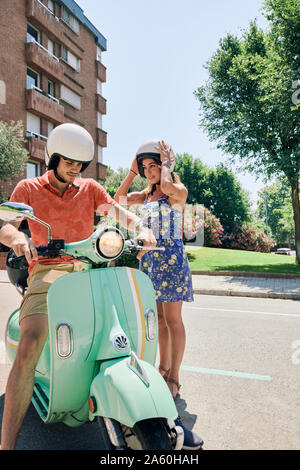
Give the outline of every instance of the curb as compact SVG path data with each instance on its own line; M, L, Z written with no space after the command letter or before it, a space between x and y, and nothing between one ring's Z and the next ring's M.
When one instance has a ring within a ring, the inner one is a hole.
M227 290L199 289L197 288L193 290L195 295L216 295L221 296L244 297L267 298L279 299L290 300L300 300L300 294L278 293L272 292L268 293L264 292L255 292L241 291Z
M192 275L200 275L223 276L231 276L250 277L273 278L299 279L300 279L300 274L286 273L276 273L256 272L234 271L212 271L196 270L192 270Z

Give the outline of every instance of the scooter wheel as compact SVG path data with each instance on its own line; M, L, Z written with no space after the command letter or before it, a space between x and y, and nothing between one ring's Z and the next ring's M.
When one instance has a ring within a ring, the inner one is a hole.
M166 424L166 420L159 418L152 418L137 422L132 429L138 440L143 450L173 450L171 439L168 432Z
M105 423L103 418L98 416L97 419L100 431L100 434L103 442L104 448L104 450L115 450L116 448L111 442Z

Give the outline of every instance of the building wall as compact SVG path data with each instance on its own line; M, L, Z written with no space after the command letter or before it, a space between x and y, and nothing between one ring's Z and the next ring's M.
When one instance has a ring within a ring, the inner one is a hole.
M80 35L78 35L62 21L57 22L51 14L36 0L1 0L0 29L0 80L4 81L6 86L6 104L0 104L0 119L6 122L22 120L26 131L27 112L41 116L40 134L47 137L49 120L55 126L62 122L73 122L85 127L92 135L95 145L95 157L83 176L99 180L99 173L102 178L106 168L103 164L99 170L97 145L99 141L103 148L106 146L106 133L102 130L97 130L98 120L97 109L101 109L102 113L106 113L106 102L104 98L97 95L97 78L99 77L102 82L106 80L106 68L96 60L97 48L95 37L87 27L80 22ZM59 99L61 95L61 85L65 86L81 96L81 109L78 110L60 99L59 105L36 91L26 91L27 60L33 61L29 67L40 73L40 87L44 92L48 92L48 78L55 83L55 97ZM63 61L56 62L43 50L34 44L26 44L28 22L40 31L40 43L48 50L48 38L54 43L54 53L59 59L62 55L62 43L75 55L80 59L80 72L75 71ZM39 162L41 167L41 174L46 170L43 160L45 141L33 138L26 145L31 152L30 161ZM26 176L25 172L14 181L6 184L0 183L2 188L8 197L16 183ZM55 16L61 17L60 1L55 6ZM48 5L48 0L42 0L43 4Z

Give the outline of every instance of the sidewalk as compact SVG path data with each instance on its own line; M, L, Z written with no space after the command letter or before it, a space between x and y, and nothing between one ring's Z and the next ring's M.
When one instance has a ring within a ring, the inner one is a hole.
M257 297L285 299L300 300L300 275L254 273L230 272L207 273L199 274L199 271L193 271L193 285L195 294L226 295L248 297Z
M193 283L194 293L197 294L250 297L276 298L283 299L300 300L300 275L287 275L256 273L228 272L204 272L200 275L198 271L192 271L193 277ZM0 283L10 283L6 271L6 270L0 270Z

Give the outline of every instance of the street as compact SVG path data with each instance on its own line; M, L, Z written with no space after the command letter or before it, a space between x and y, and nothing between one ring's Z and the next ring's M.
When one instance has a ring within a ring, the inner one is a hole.
M204 439L206 449L300 449L300 398L299 383L300 363L299 359L300 339L300 301L269 299L210 296L198 296L192 305L185 304L184 316L187 332L187 346L182 367L181 381L183 385L181 393L187 403L187 412L198 417L194 428Z
M180 381L182 385L176 404L184 423L203 437L206 449L300 449L300 399L299 384L300 362L300 301L287 300L196 295L193 304L184 303L183 315L187 336L187 344L181 370ZM102 449L96 421L77 429L68 428L64 424L43 425L31 404L18 440L18 449ZM0 283L0 307L1 311L0 326L0 419L2 419L5 386L10 367L4 353L4 337L7 318L22 298L9 283Z

